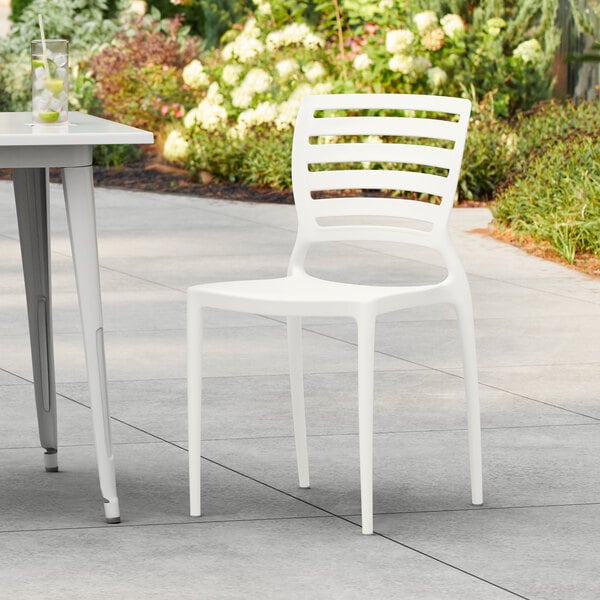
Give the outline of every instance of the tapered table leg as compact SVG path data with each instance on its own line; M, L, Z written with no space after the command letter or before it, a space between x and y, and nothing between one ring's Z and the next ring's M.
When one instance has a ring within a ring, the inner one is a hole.
M13 179L26 293L35 395L40 441L45 451L44 460L46 471L58 471L57 452L57 427L52 332L48 216L48 171L43 168L13 168Z
M91 166L63 168L63 184L82 324L97 459L101 490L104 500L104 508L107 523L120 523L120 513L116 487L115 468L111 442L104 348L103 327L96 231L96 225L92 170Z

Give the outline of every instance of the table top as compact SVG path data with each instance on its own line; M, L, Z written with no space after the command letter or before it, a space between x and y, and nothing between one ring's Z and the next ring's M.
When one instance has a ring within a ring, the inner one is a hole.
M62 125L33 125L31 112L0 112L0 147L45 146L86 146L100 144L151 144L154 140L153 133L83 113L69 111L68 115L69 123Z

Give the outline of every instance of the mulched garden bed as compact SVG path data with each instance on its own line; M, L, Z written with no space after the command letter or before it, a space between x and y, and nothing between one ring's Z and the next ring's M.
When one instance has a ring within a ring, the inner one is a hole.
M237 183L210 181L205 183L194 181L186 170L170 165L151 153L144 153L140 160L122 166L109 168L98 166L94 166L94 184L98 187L116 188L130 190L137 190L162 193L179 194L247 201L293 204L293 196L291 191L248 186ZM61 182L59 169L50 169L50 181L55 182ZM10 169L0 169L0 179L10 179Z

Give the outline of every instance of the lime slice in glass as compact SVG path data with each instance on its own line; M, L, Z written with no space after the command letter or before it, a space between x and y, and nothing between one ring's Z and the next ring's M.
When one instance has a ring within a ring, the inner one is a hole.
M57 121L59 117L59 112L55 111L40 111L39 116L40 120L45 123L53 123Z
M58 92L62 91L63 87L63 81L59 79L50 78L45 81L45 87L54 94L58 93Z
M44 68L45 65L44 64L43 60L36 59L32 59L31 63L33 69L41 67Z

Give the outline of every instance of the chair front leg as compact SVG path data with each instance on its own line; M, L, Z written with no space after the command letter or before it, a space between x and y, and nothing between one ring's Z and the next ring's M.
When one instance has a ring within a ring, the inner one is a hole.
M360 476L362 528L362 534L373 534L373 402L374 366L375 317L369 313L357 319L358 337L358 396L359 430Z
M299 483L300 488L306 488L310 487L309 478L309 472L307 442L305 408L303 378L302 331L301 317L288 317L287 322L290 380L295 442Z
M455 309L457 314L462 347L465 391L467 402L467 415L472 505L483 505L481 433L479 396L474 324L473 312L469 294L464 294L459 303L455 303Z
M189 483L190 505L190 516L201 516L201 408L202 374L201 362L202 358L202 346L203 328L202 307L197 304L191 292L188 292L187 315L187 351L188 437Z

